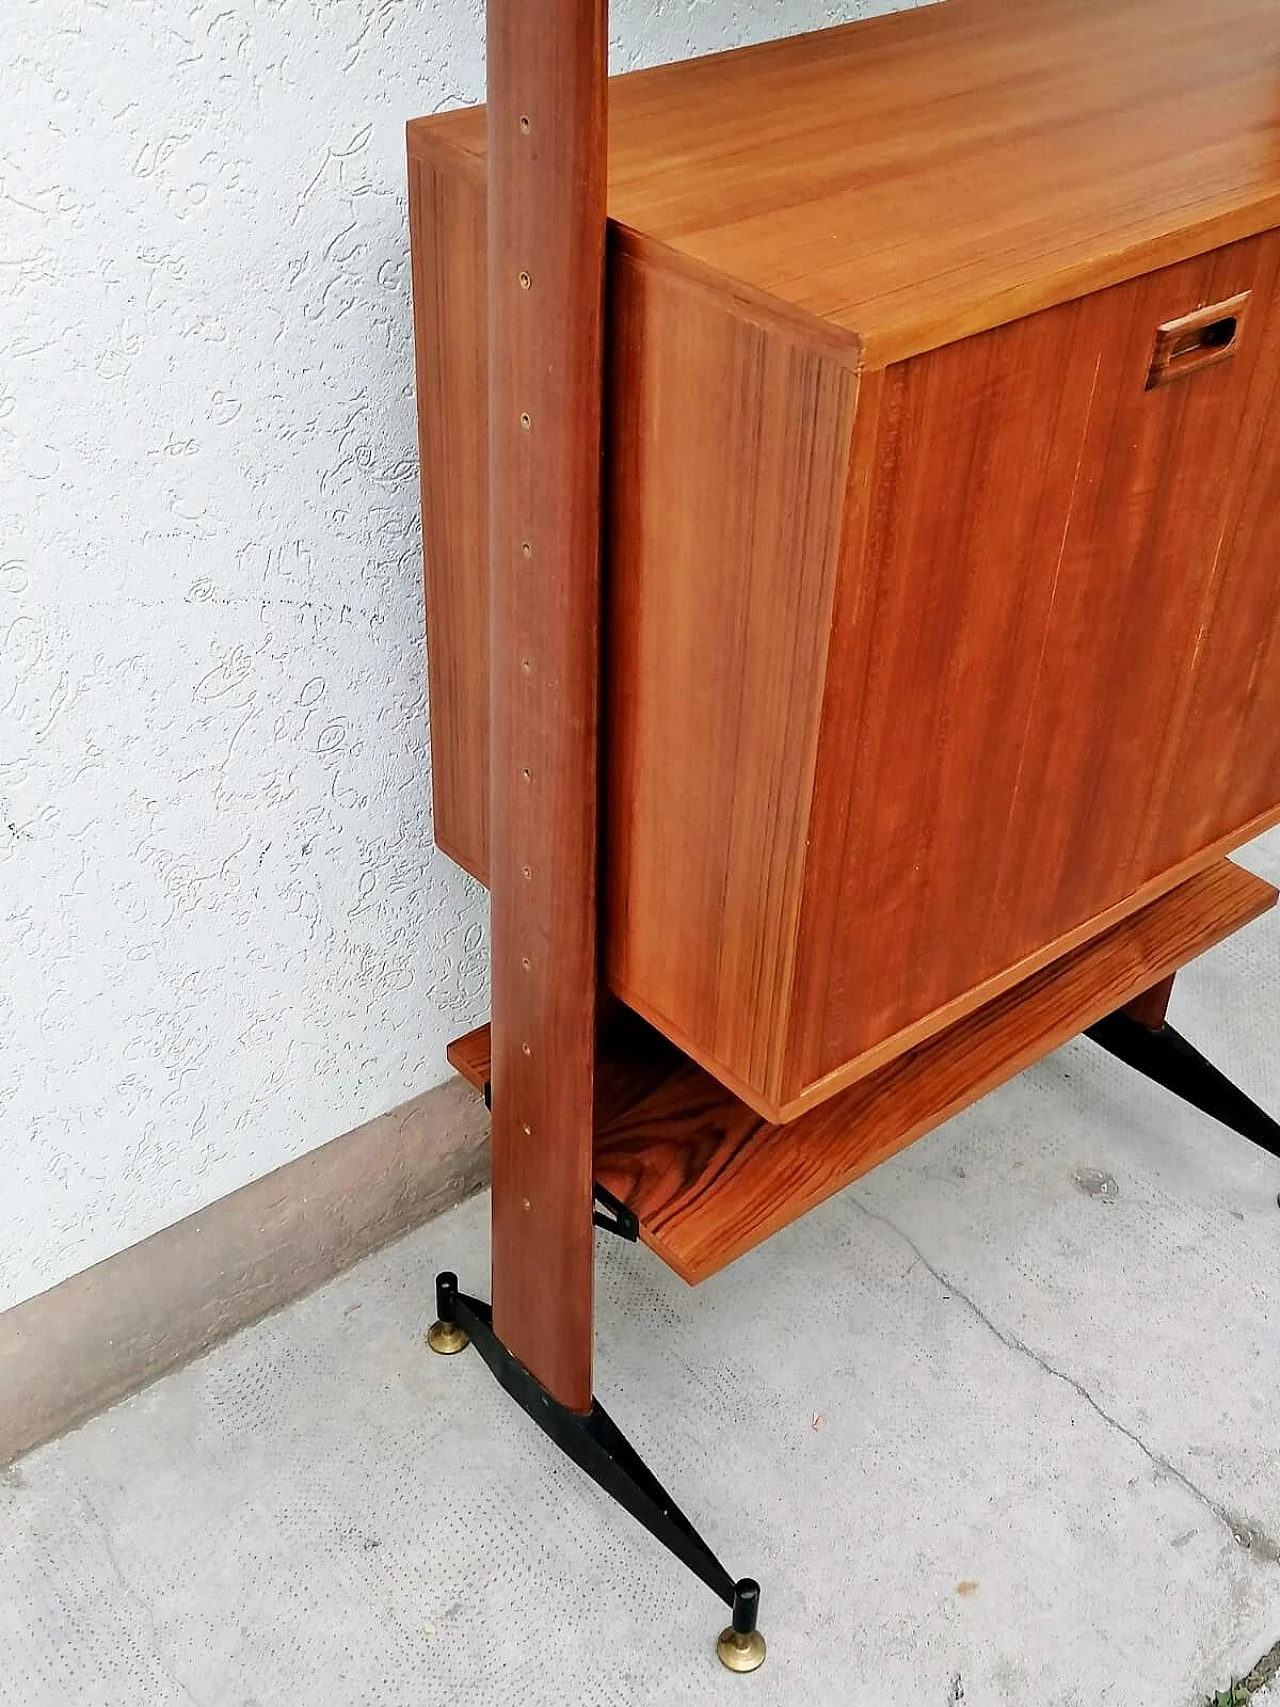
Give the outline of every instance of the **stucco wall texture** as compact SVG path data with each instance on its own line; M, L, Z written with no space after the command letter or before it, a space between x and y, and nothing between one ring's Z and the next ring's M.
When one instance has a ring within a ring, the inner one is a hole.
M483 97L483 8L473 0L181 0L5 0L0 100L0 1309L19 1302L443 1079L445 1039L479 1020L486 1006L485 896L431 846L403 145L405 118ZM825 0L622 0L612 14L614 69L700 53L888 8Z

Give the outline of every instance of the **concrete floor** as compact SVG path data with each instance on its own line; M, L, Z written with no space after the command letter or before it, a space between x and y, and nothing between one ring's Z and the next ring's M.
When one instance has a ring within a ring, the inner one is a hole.
M0 1707L608 1707L745 1702L760 1707L1195 1705L1280 1639L1280 1164L1077 1042L694 1292L642 1250L599 1237L599 1394L735 1571L762 1578L769 1663L752 1679L724 1674L712 1655L720 1605L556 1453L504 1397L475 1354L438 1360L422 1348L434 1270L453 1265L468 1289L486 1291L486 1198L473 1201L0 1477ZM1280 1109L1280 919L1274 914L1183 976L1172 1019L1254 1094ZM1280 838L1272 837L1245 862L1280 877Z

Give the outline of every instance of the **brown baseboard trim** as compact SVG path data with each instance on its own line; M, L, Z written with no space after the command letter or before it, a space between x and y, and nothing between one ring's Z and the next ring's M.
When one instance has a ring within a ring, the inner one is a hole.
M0 1315L0 1467L346 1269L356 1260L474 1192L488 1179L488 1118L478 1095L455 1078L210 1205L193 1215Z

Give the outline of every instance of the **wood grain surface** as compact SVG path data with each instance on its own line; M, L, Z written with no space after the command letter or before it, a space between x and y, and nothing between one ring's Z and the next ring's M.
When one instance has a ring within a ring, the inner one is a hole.
M1158 983L1127 1004L1123 1011L1139 1023L1152 1030L1158 1030L1164 1026L1177 975L1170 974Z
M409 159L409 195L426 622L431 719L432 783L435 840L442 850L482 882L488 883L489 781L489 671L487 375L487 203L483 172L465 157L444 165Z
M605 967L610 988L665 1029L689 1016L709 1059L734 1064L747 1083L770 1080L790 991L821 704L813 685L823 678L844 529L849 460L858 386L853 350L829 347L767 311L753 310L636 254L616 258L611 275L607 645Z
M880 366L1280 224L1280 8L1268 0L949 0L942 4L618 78L610 87L610 214L616 223L660 240L673 251L860 335L869 366ZM410 149L451 148L484 157L482 110L414 121Z
M501 1341L562 1405L585 1412L592 1400L593 1240L591 1224L597 944L598 733L607 10L606 0L488 0L487 45L490 135L489 236L489 558L491 574L491 894L493 1166L492 1249L493 1325Z
M880 406L872 520L864 556L842 575L829 659L791 1024L792 1077L778 1082L774 1101L788 1112L877 1066L884 1050L975 1005L1088 922L1176 880L1188 860L1213 858L1280 806L1280 686L1251 665L1278 627L1271 586L1274 521L1258 494L1275 488L1280 459L1264 430L1280 376L1280 316L1274 307L1280 237L1268 234L890 369ZM1144 385L1156 329L1195 301L1216 301L1249 288L1255 299L1234 359L1154 392ZM1248 755L1236 750L1244 727L1254 732ZM1235 601L1223 634L1224 596Z
M459 1074L477 1089L481 1091L489 1080L492 1052L490 1027L487 1023L454 1040L447 1046L446 1054L449 1062Z
M600 1062L596 1110L595 1168L598 1181L636 1212L645 1242L689 1283L700 1281L1044 1055L1135 997L1276 904L1277 889L1224 860L915 1050L788 1125L769 1124L647 1026L615 1032ZM486 1075L485 1027L456 1044L451 1058L478 1085Z

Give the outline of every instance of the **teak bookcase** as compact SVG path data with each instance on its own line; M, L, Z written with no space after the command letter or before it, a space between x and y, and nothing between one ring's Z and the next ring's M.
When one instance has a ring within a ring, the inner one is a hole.
M1278 893L1225 856L1280 817L1280 20L1272 0L960 0L607 81L603 0L490 0L488 107L410 122L408 132L436 841L493 892L493 1024L453 1045L452 1062L492 1099L493 1313L440 1276L437 1350L469 1340L549 1433L735 1608L718 1651L737 1670L761 1663L756 1584L732 1581L591 1398L592 1223L643 1240L694 1283L1080 1031L1278 1155L1280 1128L1181 1039L1164 1018L1175 971L1274 904Z

